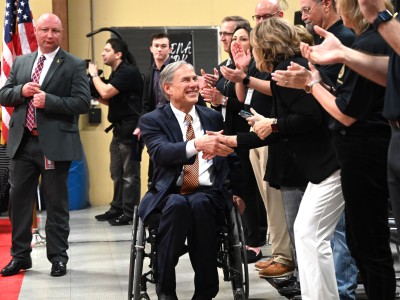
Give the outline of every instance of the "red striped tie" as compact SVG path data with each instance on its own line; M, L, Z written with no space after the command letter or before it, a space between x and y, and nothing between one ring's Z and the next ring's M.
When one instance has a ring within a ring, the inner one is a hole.
M28 106L26 118L26 127L30 130L28 131L32 131L32 129L36 127L35 112L35 107L33 106L32 99L28 102ZM39 83L40 75L43 68L45 57L44 55L41 55L39 59L33 74L32 77L32 81L36 83Z
M195 162L192 164L184 165L184 171L183 180L181 188L181 194L189 194L196 190L198 188L199 184L199 166L198 155L196 155ZM187 127L186 138L187 141L191 140L195 138L194 131L192 124L192 117L188 114L186 114L185 119L187 123Z

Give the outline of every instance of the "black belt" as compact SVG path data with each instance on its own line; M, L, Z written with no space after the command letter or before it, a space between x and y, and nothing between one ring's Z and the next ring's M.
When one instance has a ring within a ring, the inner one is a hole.
M36 137L38 136L38 132L37 128L33 128L30 132L29 130L26 126L25 128L25 132L27 135Z
M389 124L392 128L399 129L400 129L400 119L396 119L398 120L388 120Z

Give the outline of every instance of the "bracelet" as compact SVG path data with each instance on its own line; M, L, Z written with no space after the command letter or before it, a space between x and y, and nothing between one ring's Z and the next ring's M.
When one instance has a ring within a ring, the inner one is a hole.
M94 73L96 74L91 75L92 78L98 77L98 73Z
M329 92L334 95L336 95L336 89L332 86L329 87Z
M306 93L312 93L312 89L313 85L321 82L321 80L319 80L313 79L313 80L305 85L304 89Z

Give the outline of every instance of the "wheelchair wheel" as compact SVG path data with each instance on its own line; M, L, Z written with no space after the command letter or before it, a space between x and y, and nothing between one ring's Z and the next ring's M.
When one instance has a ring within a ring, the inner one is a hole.
M230 216L232 224L232 239L233 244L232 251L233 260L231 264L233 269L231 282L234 298L236 300L243 300L248 299L249 295L249 276L248 271L247 256L245 247L246 243L241 218L237 208L233 207L230 213Z
M132 237L131 251L130 258L129 279L128 294L128 300L132 300L147 299L140 296L146 296L144 295L140 295L140 287L141 277L143 269L144 252L145 240L145 230L143 222L137 214L137 206L135 206L134 211Z

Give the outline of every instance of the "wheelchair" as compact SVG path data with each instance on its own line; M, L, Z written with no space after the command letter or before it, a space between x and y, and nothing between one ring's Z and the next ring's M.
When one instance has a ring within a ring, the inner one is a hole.
M234 300L243 300L248 299L249 293L249 278L244 233L240 215L236 206L232 206L232 209L228 212L221 212L217 219L217 266L222 269L224 281L230 281ZM134 213L132 231L132 238L129 273L128 300L150 300L147 290L147 282L154 284L157 282L157 261L156 238L158 223L161 214L155 215L145 224L137 214L137 205L134 209ZM145 261L149 261L148 268L146 265Z

